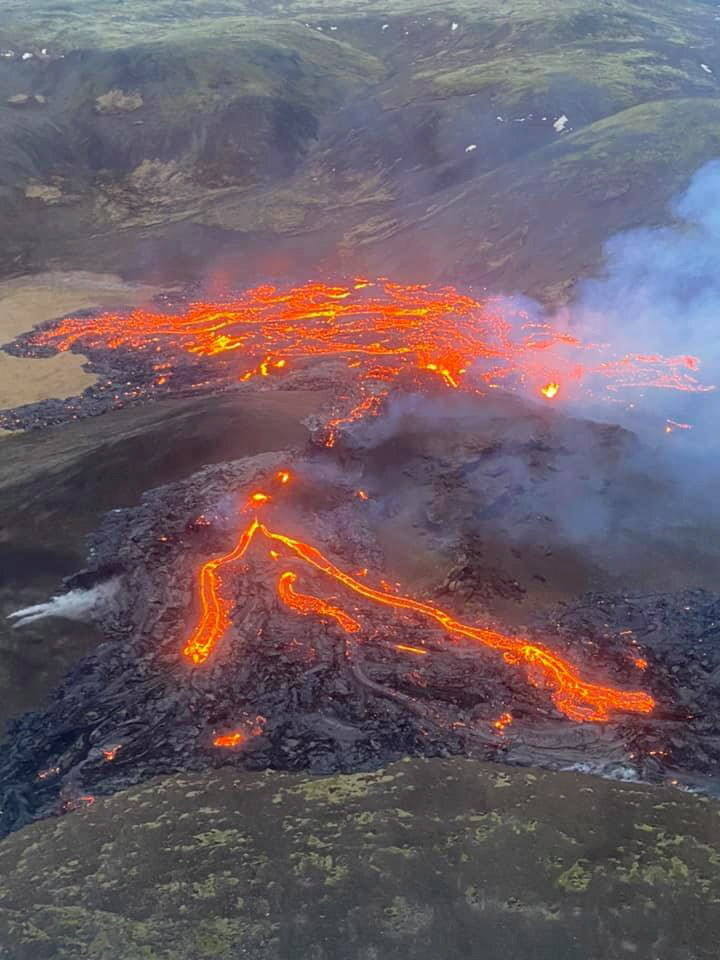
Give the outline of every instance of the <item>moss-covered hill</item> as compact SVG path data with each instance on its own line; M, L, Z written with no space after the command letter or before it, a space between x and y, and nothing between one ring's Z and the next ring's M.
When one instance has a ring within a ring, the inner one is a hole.
M456 0L450 5L424 0L253 3L234 0L7 0L3 7L0 66L0 213L4 225L0 271L6 275L49 265L117 268L146 275L186 275L223 260L239 283L272 273L297 274L316 268L465 280L562 299L574 277L596 265L603 238L621 228L662 220L666 201L701 163L720 152L720 25L716 5L692 0L547 0Z
M0 843L0 956L5 960L367 960L507 960L619 960L631 957L659 960L715 960L720 929L719 812L712 802L678 793L572 775L527 771L456 760L401 762L379 773L320 779L273 773L251 775L230 769L154 782L97 802L88 810L34 825Z

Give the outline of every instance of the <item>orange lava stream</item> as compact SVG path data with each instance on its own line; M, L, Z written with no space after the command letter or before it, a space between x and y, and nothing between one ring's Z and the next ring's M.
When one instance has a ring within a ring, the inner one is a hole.
M647 692L621 690L584 681L573 665L545 647L489 629L462 623L441 609L414 599L377 590L359 582L336 566L313 546L280 533L272 532L255 517L242 532L233 550L202 565L199 572L200 619L184 649L184 654L196 664L204 663L229 625L229 603L222 595L218 570L242 557L257 534L284 546L296 556L365 599L397 610L413 612L436 622L453 638L461 637L502 652L507 663L524 663L528 669L530 683L550 687L555 705L572 720L602 722L609 721L611 711L651 713L656 703ZM296 594L291 590L292 580L284 573L285 580L279 588L283 600L302 613L316 612L334 617L343 626L338 615L343 613L313 597Z
M289 607L298 613L305 615L314 614L321 617L327 617L335 620L346 632L353 633L360 631L360 624L343 611L314 596L298 593L292 588L297 579L297 574L292 571L286 571L281 574L278 584L278 593L282 601Z
M478 383L528 386L534 392L554 397L562 381L579 381L591 376L604 377L613 390L623 386L653 386L695 391L706 389L696 380L697 359L690 356L626 355L609 359L600 355L601 348L516 312L517 322L511 323L502 301L479 301L452 288L359 279L345 286L310 282L285 290L269 285L257 286L226 302L195 302L178 315L137 308L125 316L109 313L94 317L69 317L33 335L33 343L67 350L78 343L97 348L150 348L162 353L166 345L200 357L238 357L236 366L225 368L228 378L238 380L281 375L293 362L319 358L342 360L362 386L373 379L379 383L360 402L351 419L374 410L389 385L405 372L435 377L449 389L477 389ZM164 371L172 365L157 364ZM472 369L472 382L465 381Z
M411 645L403 644L395 644L394 648L402 652L413 653L411 654L423 656L428 654L428 651L422 648L416 647Z
M229 553L210 560L201 566L198 578L199 595L201 608L201 617L192 636L184 650L184 654L197 664L205 661L218 640L226 631L230 622L230 606L221 591L221 581L217 570L239 559L243 556L260 526L259 521L255 519L243 532L235 546Z
M246 743L249 738L243 731L234 731L230 733L216 736L213 740L213 745L219 747L232 748Z

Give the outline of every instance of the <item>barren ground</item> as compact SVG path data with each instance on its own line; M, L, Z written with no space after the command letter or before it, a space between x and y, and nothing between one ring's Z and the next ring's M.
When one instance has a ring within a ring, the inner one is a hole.
M61 273L57 272L19 278L0 284L0 343L4 343L36 325L78 310L94 307L116 307L139 304L155 292L150 286L131 286L113 275L84 272ZM65 353L32 362L0 352L0 409L36 402L53 397L64 397L78 394L97 381L96 377L83 369L84 359L79 354ZM7 435L7 431L0 430L0 435Z

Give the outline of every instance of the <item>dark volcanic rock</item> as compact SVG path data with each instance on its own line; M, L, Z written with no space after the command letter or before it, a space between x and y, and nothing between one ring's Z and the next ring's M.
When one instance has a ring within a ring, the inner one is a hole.
M646 960L715 960L720 932L717 809L714 803L668 790L456 760L398 763L378 773L320 779L284 774L249 774L230 769L149 782L56 821L37 824L0 843L0 957L7 960L296 960L300 957L318 960L463 960L478 957L519 960L615 960L632 955Z
M204 464L305 443L309 434L301 421L325 402L323 392L295 391L290 395L283 394L164 400L147 406L114 411L103 418L93 418L3 439L0 472L0 728L12 716L39 705L80 655L94 647L98 634L86 626L42 620L23 631L13 631L4 617L13 610L46 600L48 596L62 589L62 577L76 572L84 563L85 538L106 510L138 502L144 490L191 474Z
M569 657L587 680L651 692L659 704L650 716L617 714L609 724L574 724L556 710L550 694L521 665L509 663L491 649L454 642L425 619L343 595L342 606L362 624L358 636L344 632L331 618L298 615L279 601L275 584L286 564L300 573L300 591L327 598L328 579L288 557L273 559L264 540L221 577L232 603L231 625L206 662L194 668L181 653L196 620L195 587L199 563L229 551L250 515L242 509L250 490L269 489L278 470L290 466L295 475L286 498L276 490L266 519L271 529L312 542L344 570L370 569L369 585L383 569L383 556L372 530L381 518L355 496L351 473L341 473L333 459L344 454L323 449L301 457L281 451L209 467L189 479L148 493L138 508L111 511L91 540L85 583L98 582L107 570L120 577L121 589L94 612L108 640L68 675L44 710L15 720L0 756L0 781L3 785L0 825L7 832L39 817L72 809L87 795L112 792L160 773L233 764L250 769L274 768L329 773L372 769L404 755L443 756L460 754L561 768L578 767L612 776L679 781L713 790L720 753L720 629L720 601L707 593L614 598L601 596L537 619L528 637ZM477 622L479 614L451 594L438 601L460 620ZM240 729L245 739L235 749L214 745L215 737ZM425 647L426 657L396 647L397 642ZM512 726L499 730L495 723L502 713L512 713Z

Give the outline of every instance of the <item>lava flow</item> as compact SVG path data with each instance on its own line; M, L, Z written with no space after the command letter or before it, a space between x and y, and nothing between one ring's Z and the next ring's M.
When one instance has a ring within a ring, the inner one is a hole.
M573 665L545 647L493 630L462 623L441 609L420 601L378 590L361 583L337 567L314 546L270 529L256 517L241 532L234 549L201 565L198 576L201 612L198 623L184 649L184 653L196 666L206 661L229 626L231 603L224 594L218 570L242 558L257 535L286 548L293 555L366 600L398 610L418 614L439 624L452 639L463 638L502 652L506 662L513 664L523 663L529 670L529 682L551 688L554 704L573 721L607 722L612 711L650 713L656 703L649 694L638 691L625 691L583 681ZM360 629L360 623L341 610L316 597L295 593L292 588L297 576L291 570L281 575L278 587L280 598L292 609L304 615L313 614L333 619L342 629L354 633Z
M161 372L154 384L168 383L173 351L226 361L217 370L228 383L280 376L296 365L319 359L332 359L344 363L363 396L353 399L353 411L329 427L375 412L389 386L403 376L428 379L448 388L475 391L489 387L526 388L550 399L557 395L561 384L600 378L613 390L623 386L662 387L690 391L708 390L696 379L697 359L690 356L663 357L647 354L612 356L605 345L586 343L499 300L480 301L453 288L357 279L349 284L310 282L285 290L269 285L259 286L224 302L192 302L183 313L173 314L137 309L124 316L108 313L91 317L69 317L33 334L29 343L65 351L76 345L88 350L124 348L149 351L164 357L153 369Z

